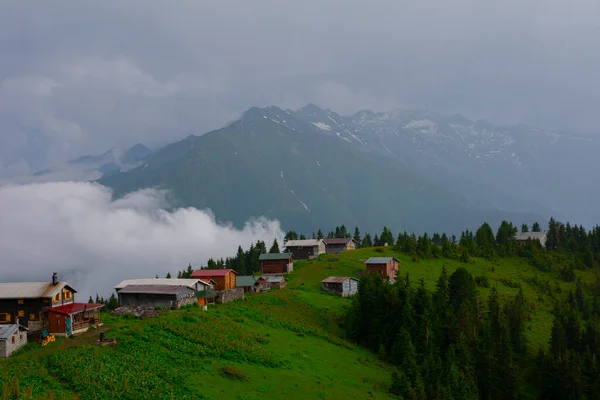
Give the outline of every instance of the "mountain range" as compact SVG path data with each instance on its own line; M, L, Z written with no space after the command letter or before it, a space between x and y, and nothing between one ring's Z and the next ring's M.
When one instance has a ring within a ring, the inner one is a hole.
M503 218L517 223L543 221L552 215L587 224L598 222L598 212L589 200L600 193L598 187L590 184L593 174L594 154L598 152L599 142L594 137L547 131L526 126L498 127L483 121L473 121L461 115L442 115L430 111L404 110L381 113L361 111L347 117L310 104L297 110L284 110L277 107L251 108L237 120L220 129L198 136L192 135L151 155L138 167L101 178L99 182L112 188L116 197L141 188L152 187L168 189L174 205L211 209L219 221L230 221L239 227L251 216L264 216L280 219L284 228L308 233L342 224L372 231L386 225L394 230L458 232L462 229L476 227L484 221L497 225Z
M156 151L140 143L128 148L122 148L116 147L97 155L85 155L61 164L37 171L31 176L20 176L12 179L16 181L31 182L64 181L68 180L81 181L91 181L99 179L103 176L126 171L136 167Z

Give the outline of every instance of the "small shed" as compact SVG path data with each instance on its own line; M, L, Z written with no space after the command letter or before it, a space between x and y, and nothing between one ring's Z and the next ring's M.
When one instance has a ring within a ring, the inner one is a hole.
M322 239L308 239L304 240L291 240L285 243L284 246L287 252L291 252L295 260L311 260L319 257L320 254L324 254L326 251L325 244Z
M185 305L193 304L196 300L196 291L187 286L157 285L128 285L118 291L120 306L125 306L134 307L138 306L163 307L173 309L177 309Z
M268 287L268 289L282 289L286 287L286 278L282 275L270 275L268 276L263 276L257 279L257 284L261 287Z
M383 279L394 280L397 276L399 265L399 260L394 257L372 257L365 261L367 273L375 273L380 275Z
M357 294L358 288L359 280L355 278L351 277L346 277L330 276L322 281L322 289L323 291L335 293L343 297L351 296Z
M518 243L525 243L529 240L538 240L542 246L544 248L547 240L547 232L519 232L515 234L515 241Z
M18 324L4 324L0 326L0 358L6 358L26 344L27 344L27 328Z
M236 286L243 289L245 293L250 292L256 292L257 290L256 280L258 280L253 276L252 275L246 276L239 276L239 274L236 278Z
M49 333L59 336L67 336L82 333L88 330L90 326L97 326L101 324L100 315L100 310L104 305L100 304L86 303L71 303L65 305L54 307L48 309L49 321Z
M192 278L201 279L211 279L216 282L214 289L219 291L224 290L232 289L236 288L236 278L237 272L232 269L200 269L194 271L191 275Z
M202 306L206 306L209 304L215 304L218 293L217 291L211 289L207 289L205 290L196 292L197 305Z
M323 239L324 243L325 243L326 253L339 253L343 251L356 249L356 241L352 238L332 238L328 239Z
M285 274L293 272L293 264L294 258L291 253L268 253L259 255L259 259L261 267L261 276L272 275L278 275Z

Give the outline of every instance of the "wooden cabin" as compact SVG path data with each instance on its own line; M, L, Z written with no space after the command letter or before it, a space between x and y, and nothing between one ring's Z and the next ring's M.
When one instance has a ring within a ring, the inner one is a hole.
M18 324L4 324L0 326L0 358L7 358L26 344L27 344L27 328Z
M208 281L210 280L205 281L200 279L182 279L160 278L148 278L144 279L131 279L125 280L121 282L117 285L114 288L117 293L126 286L131 285L157 285L180 286L185 286L195 291L200 291L204 290L212 284Z
M261 267L261 275L265 276L268 275L280 275L289 273L293 272L293 264L294 258L291 253L268 253L259 255L259 259Z
M357 244L355 240L351 238L331 238L327 239L322 239L325 244L326 253L339 253L343 251L356 249Z
M60 282L56 273L53 273L51 281L43 282L32 282L0 283L0 324L13 324L17 323L27 328L29 335L36 335L43 330L48 328L48 309L52 307L64 306L75 303L75 294L78 292L66 282Z
M286 251L292 253L294 260L311 260L316 258L320 255L326 252L325 244L323 240L311 239L306 240L290 240L284 244Z
M129 307L143 306L150 307L161 307L171 309L178 309L182 306L192 304L196 302L196 290L187 286L165 285L156 284L158 285L128 285L118 291L119 305Z
M237 288L241 288L243 289L245 293L258 291L256 282L257 280L258 279L251 275L245 276L239 276L239 274L236 278L236 286Z
M383 279L390 280L394 280L396 279L399 266L399 261L394 257L372 257L365 261L367 273L375 273L380 275Z
M85 332L92 326L97 326L101 325L100 314L100 310L103 306L102 304L86 303L73 303L60 306L52 307L48 309L49 322L48 333L58 336L69 336Z
M216 282L215 289L218 291L232 289L236 288L236 278L237 272L231 269L201 269L194 271L191 275L192 278L201 279L211 279Z
M351 277L346 277L330 276L322 281L322 289L323 291L335 293L343 297L355 295L358 291L359 280L355 278Z

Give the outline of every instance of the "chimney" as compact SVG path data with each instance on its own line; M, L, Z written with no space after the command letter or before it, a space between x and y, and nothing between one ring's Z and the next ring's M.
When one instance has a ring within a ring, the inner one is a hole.
M55 286L58 284L58 279L57 274L55 271L52 276L52 285Z

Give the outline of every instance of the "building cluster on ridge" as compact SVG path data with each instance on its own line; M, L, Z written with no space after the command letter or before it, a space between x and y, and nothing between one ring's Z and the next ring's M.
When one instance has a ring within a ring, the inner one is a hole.
M194 271L189 279L154 278L125 280L114 286L120 307L128 308L147 307L175 309L195 303L205 308L210 304L221 303L244 298L245 293L257 293L286 287L286 275L294 271L294 260L312 260L326 253L336 253L357 248L354 239L339 239L328 239L290 240L284 244L285 252L262 254L259 258L261 271L259 276L241 276L231 269L199 269ZM55 272L50 281L41 282L0 283L0 358L9 356L27 343L28 338L36 340L51 337L76 335L101 325L100 311L104 304L76 302L77 290L66 282L59 281L58 276ZM330 276L321 282L322 290L346 297L357 293L359 280L353 277ZM393 257L373 257L365 261L367 272L375 273L393 282L397 275L398 260Z

